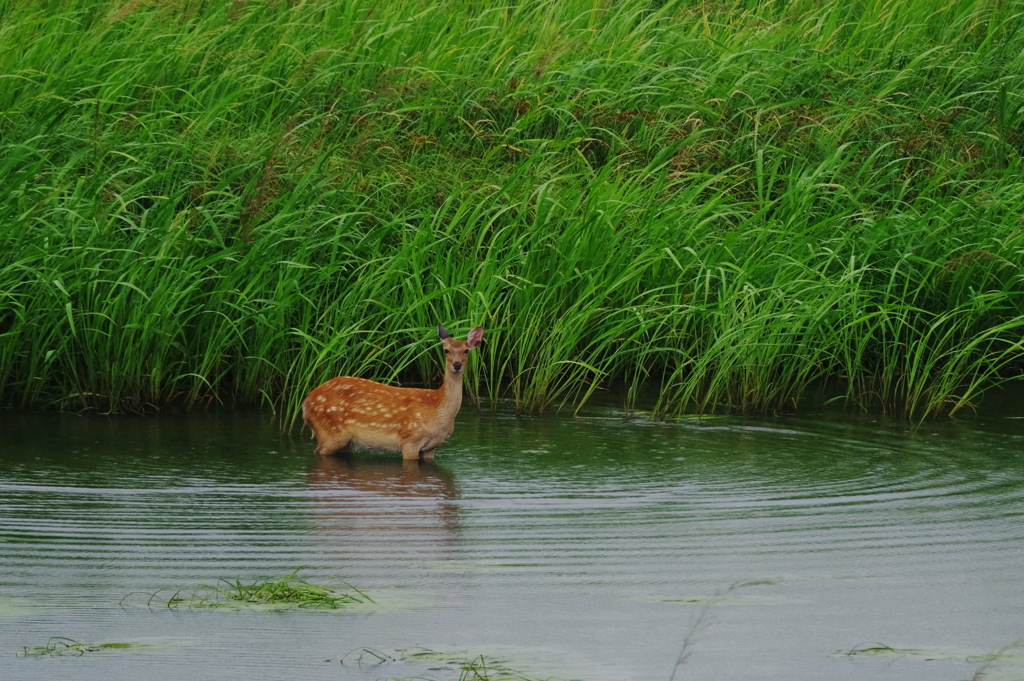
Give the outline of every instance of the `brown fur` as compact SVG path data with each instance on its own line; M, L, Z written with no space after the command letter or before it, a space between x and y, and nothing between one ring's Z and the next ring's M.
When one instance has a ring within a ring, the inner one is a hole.
M309 393L302 405L303 417L318 441L315 453L325 455L347 450L354 444L367 447L400 451L405 459L433 460L435 448L451 435L462 400L462 377L469 351L481 343L483 327L473 328L466 341L453 340L440 325L439 334L445 349L446 369L443 385L437 390L392 387L357 377L339 377L329 380Z

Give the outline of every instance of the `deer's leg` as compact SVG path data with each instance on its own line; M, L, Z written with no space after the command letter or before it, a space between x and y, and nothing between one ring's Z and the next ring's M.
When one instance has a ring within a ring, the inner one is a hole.
M424 461L433 461L435 453L435 448L427 450L423 450L420 455Z
M418 459L420 454L419 443L415 442L403 442L401 448L403 459L409 460Z
M332 454L351 451L351 438L346 434L342 434L321 440L318 436L318 445L314 453L321 456L333 455Z

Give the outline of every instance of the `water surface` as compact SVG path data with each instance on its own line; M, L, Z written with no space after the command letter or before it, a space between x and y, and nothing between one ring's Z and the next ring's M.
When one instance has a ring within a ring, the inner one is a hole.
M809 416L763 420L728 418L666 424L622 419L613 410L593 410L591 418L520 419L464 411L432 465L409 465L397 455L367 452L318 461L307 438L282 439L266 415L226 413L150 418L118 418L1 414L0 427L0 669L11 679L142 679L376 679L398 677L459 678L443 660L483 655L536 678L630 681L669 678L685 641L687 657L677 679L840 679L959 680L971 678L991 653L1024 638L1024 421L998 415L969 422L928 424L916 430L870 417ZM169 609L146 595L227 580L282 576L301 566L307 580L344 591L346 581L370 594L379 604L338 611ZM24 646L44 645L52 635L90 643L129 642L136 646L73 657L19 658ZM1024 661L1018 648L990 665L987 678L1024 679ZM438 652L437 659L410 656L423 648ZM386 659L359 654L369 647Z

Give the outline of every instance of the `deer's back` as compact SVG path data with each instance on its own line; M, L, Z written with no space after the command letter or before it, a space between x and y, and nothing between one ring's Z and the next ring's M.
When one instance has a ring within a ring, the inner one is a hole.
M403 438L413 433L430 430L437 416L438 392L433 390L391 387L365 379L353 377L337 377L326 382L311 392L303 402L303 414L305 419L315 430L340 431L393 433Z

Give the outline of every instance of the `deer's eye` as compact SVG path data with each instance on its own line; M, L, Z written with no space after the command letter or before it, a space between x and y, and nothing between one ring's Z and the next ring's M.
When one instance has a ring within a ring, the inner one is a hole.
M445 354L449 354L450 352L450 350L446 349L444 351Z

